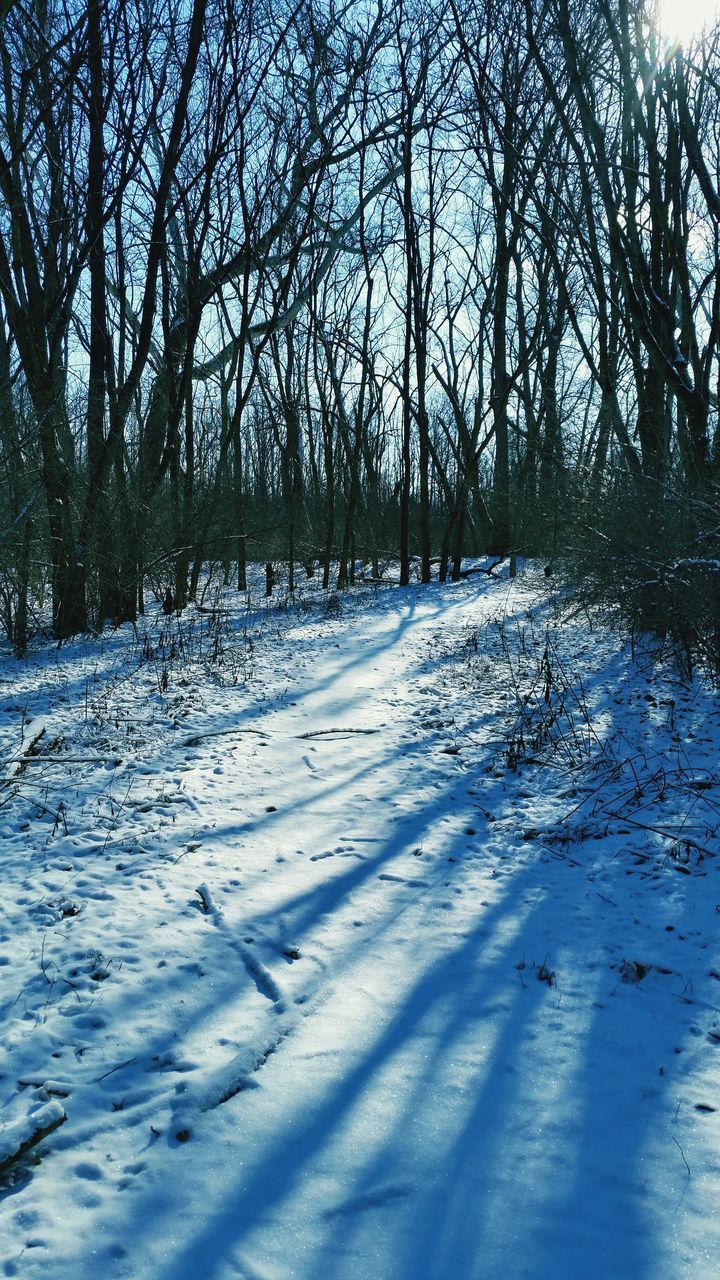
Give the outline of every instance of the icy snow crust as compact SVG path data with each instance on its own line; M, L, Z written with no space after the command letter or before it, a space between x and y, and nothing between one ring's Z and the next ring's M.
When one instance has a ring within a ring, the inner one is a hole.
M40 1280L496 1280L709 1280L720 1271L720 1039L718 703L711 691L682 683L649 656L633 658L616 636L549 596L544 578L529 569L513 583L478 575L453 586L360 588L334 606L308 584L290 605L222 593L219 611L150 616L138 627L1 662L0 1151L6 1156L37 1127L41 1107L68 1120L5 1169L0 1194L0 1274Z

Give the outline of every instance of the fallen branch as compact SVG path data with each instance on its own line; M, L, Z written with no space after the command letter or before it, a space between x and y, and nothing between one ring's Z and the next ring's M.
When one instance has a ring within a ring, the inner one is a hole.
M216 902L207 883L203 882L195 891L200 899L201 907L205 914L209 915L218 929L225 934L231 947L239 953L248 972L259 992L272 1002L277 1013L284 1013L286 1009L286 998L270 972L247 946L234 936L228 928L222 909Z
M74 764L93 764L104 765L111 761L117 766L121 761L115 756L81 756L75 757L55 754L51 755L45 754L34 754L23 757L21 762L23 768L30 764L53 764L57 765Z
M202 908L205 913L217 918L221 916L220 910L214 900L211 892L205 881L194 890L199 896Z
M293 1029L293 1023L282 1023L265 1042L256 1046L246 1046L226 1065L212 1072L202 1083L191 1086L172 1104L175 1112L172 1128L175 1139L183 1143L189 1140L193 1135L195 1123L201 1114L209 1112L229 1101L252 1083L252 1078L278 1049Z
M235 727L221 730L202 732L184 740L181 746L188 747L197 745L203 741L215 737L248 733L268 739L270 735L263 731L249 727Z
M0 779L0 788L5 792L12 782L12 787L0 802L1 806L20 796L35 808L52 818L55 824L64 826L67 834L67 827L64 809L53 810L36 798L27 795L21 788L26 788L48 786L42 780L32 783L24 779L13 778L4 780Z
M323 736L336 735L371 735L379 732L379 728L330 728L310 731L295 736L300 740L305 740Z
M19 753L11 757L7 765L8 779L13 779L22 771L33 755L36 744L46 731L47 723L44 717L36 717L28 725L23 727L23 742Z
M41 1141L65 1122L67 1116L60 1102L51 1101L33 1113L0 1129L0 1175L8 1168Z
M476 566L460 571L459 575L461 579L467 579L468 577L478 573L482 573L488 576L493 576L493 571L503 563L506 557L502 556L488 566Z

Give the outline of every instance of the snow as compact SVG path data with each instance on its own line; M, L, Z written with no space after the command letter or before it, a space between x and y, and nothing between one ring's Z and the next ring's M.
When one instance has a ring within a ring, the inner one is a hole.
M650 653L630 650L528 566L515 581L478 574L459 584L363 587L336 599L307 584L292 602L224 592L213 608L166 619L159 610L137 626L0 661L0 755L19 769L0 768L3 904L0 916L0 1149L32 1130L45 1108L68 1119L5 1172L0 1191L0 1275L59 1280L131 1277L135 1280L521 1280L662 1280L717 1277L720 1252L720 977L718 848L720 711L714 690L682 680ZM29 723L45 729L27 754Z

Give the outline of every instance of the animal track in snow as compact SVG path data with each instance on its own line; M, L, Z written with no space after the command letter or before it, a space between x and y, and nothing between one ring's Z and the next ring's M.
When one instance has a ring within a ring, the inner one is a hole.
M104 1175L100 1167L90 1162L83 1161L74 1166L72 1171L76 1177L89 1181L98 1181L102 1180Z

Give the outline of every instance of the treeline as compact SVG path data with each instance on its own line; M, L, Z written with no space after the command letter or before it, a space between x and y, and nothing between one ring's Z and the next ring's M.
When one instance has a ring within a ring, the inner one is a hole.
M214 559L242 587L247 558L286 562L292 587L297 565L314 561L346 583L358 558L379 574L385 557L399 555L403 582L416 559L423 579L459 573L463 555L532 553L571 563L600 596L617 601L643 626L674 630L690 655L717 656L720 634L718 509L720 337L720 30L713 28L687 50L667 46L654 4L625 0L376 0L361 5L322 0L16 0L0 10L0 605L5 632L20 652L49 602L55 638L137 616L148 588L167 593L179 609L194 596L203 564Z

